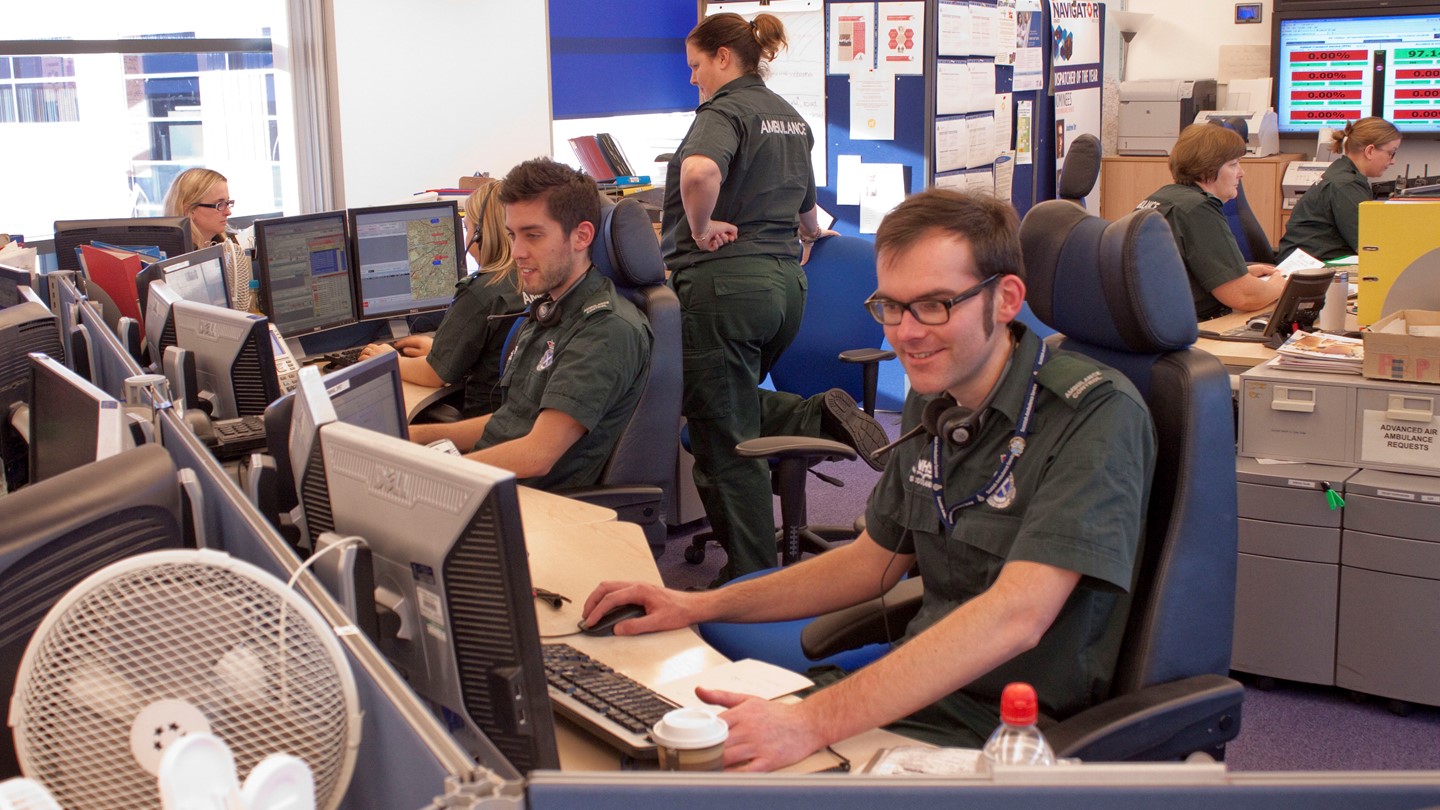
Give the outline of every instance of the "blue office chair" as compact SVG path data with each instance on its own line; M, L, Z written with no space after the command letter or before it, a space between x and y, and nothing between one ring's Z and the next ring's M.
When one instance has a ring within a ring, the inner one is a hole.
M1250 207L1241 181L1238 188L1237 197L1223 204L1222 212L1246 262L1274 264L1277 258L1275 249ZM1235 131L1244 140L1248 141L1248 124L1245 118L1240 116L1228 116L1220 119L1215 119L1210 122Z
M1085 198L1091 193L1100 175L1102 154L1100 140L1093 135L1086 133L1078 136L1074 139L1065 155L1057 185L1057 197L1078 204L1083 208Z
M1230 393L1227 373L1214 357L1192 346L1197 334L1186 273L1167 224L1157 212L1142 209L1110 224L1062 200L1037 204L1023 220L1020 232L1027 271L1028 299L1036 314L1063 334L1050 342L1059 348L1084 353L1125 373L1146 399L1156 426L1158 455L1130 615L1109 700L1044 729L1058 755L1096 761L1181 758L1200 750L1222 759L1225 744L1239 733L1243 688L1227 676L1231 654L1238 529ZM829 615L806 626L803 639L807 656L822 657L856 643L901 632L920 604L921 582L907 579L885 598L883 613L878 602Z

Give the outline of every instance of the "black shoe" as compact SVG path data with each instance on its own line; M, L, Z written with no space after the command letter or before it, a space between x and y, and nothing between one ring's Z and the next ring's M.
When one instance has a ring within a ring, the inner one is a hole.
M822 430L832 438L854 448L860 457L875 470L883 470L884 460L874 458L871 454L888 443L889 439L883 427L871 416L861 410L851 396L843 390L836 388L822 394Z

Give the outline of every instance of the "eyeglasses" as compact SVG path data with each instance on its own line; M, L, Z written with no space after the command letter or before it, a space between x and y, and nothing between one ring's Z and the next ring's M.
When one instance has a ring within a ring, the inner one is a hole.
M228 200L223 200L212 203L195 203L193 207L203 207L218 211L228 211L233 209L236 201L232 199Z
M1375 146L1376 151L1386 154L1389 158L1393 160L1398 152L1399 147L1398 145L1392 149L1383 149Z
M876 321L885 326L896 326L900 324L905 311L909 311L916 321L924 325L937 326L947 323L954 306L977 295L1003 274L996 273L949 299L923 299L907 303L890 300L874 294L863 303L866 309Z

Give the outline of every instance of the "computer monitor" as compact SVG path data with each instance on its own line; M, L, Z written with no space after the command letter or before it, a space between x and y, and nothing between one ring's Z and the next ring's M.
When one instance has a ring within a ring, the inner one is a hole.
M223 245L213 245L149 265L137 276L136 283L140 311L148 317L148 301L150 285L153 281L164 281L182 298L221 307L232 307L233 292L229 290L223 263L224 249Z
M79 325L83 328L90 354L89 374L77 373L114 398L123 400L125 396L125 381L144 372L139 365L135 355L139 353L139 337L138 324L130 324L135 330L123 339L108 327L92 301L77 308ZM135 346L128 345L130 340L137 341Z
M0 635L0 694L12 694L19 665L31 637L50 608L83 578L118 560L148 551L179 548L183 545L180 490L175 466L163 448L153 443L83 466L32 485L0 499L0 591L6 595L0 613L6 631ZM0 735L0 779L19 775L11 734Z
M6 265L0 264L0 309L16 305L23 300L19 288L23 286L32 288L36 287L34 275L28 271Z
M202 398L210 399L213 419L225 419L252 415L259 416L281 393L275 365L275 350L265 317L180 299L171 306L177 346L192 353Z
M81 271L81 267L77 254L77 247L95 242L135 249L153 248L158 251L161 259L179 256L194 250L188 218L176 217L107 219L56 221L54 241L57 265L60 270Z
M21 434L11 423L12 408L28 403L30 396L31 375L27 356L35 351L54 356L63 356L55 315L48 309L27 286L20 290L23 302L0 310L0 465L7 488L14 490L27 482L27 447Z
M29 479L31 483L44 481L89 463L116 455L134 447L122 403L58 362L41 353L30 354L31 389L29 403Z
M373 559L376 604L380 607L382 635L377 644L417 693L431 703L459 742L478 756L493 743L519 772L558 767L553 715L547 692L514 474L338 421L318 430L326 486L305 488L301 503L312 532L328 531L365 538Z
M77 281L84 281L79 275L63 271L47 274L50 284L56 322L65 362L71 369L88 378L90 373L90 362L88 342L79 326L78 308L88 300L77 285ZM59 359L59 355L47 353L53 358Z
M1291 274L1267 322L1263 336L1276 345L1286 339L1297 330L1311 331L1322 307L1335 273L1334 269L1326 268L1303 273L1297 272Z
M255 223L256 254L253 264L262 292L262 307L286 339L357 322L352 264L347 237L345 211L261 220Z
M404 329L403 319L405 315L447 308L453 300L455 285L465 271L463 235L454 200L349 209L349 223L356 269L358 312L361 319L392 319L392 332Z
M167 347L176 345L176 337L173 313L174 302L185 300L178 292L163 281L151 281L146 296L145 329L146 348L148 355L148 361L153 368L160 369L163 363L164 351Z

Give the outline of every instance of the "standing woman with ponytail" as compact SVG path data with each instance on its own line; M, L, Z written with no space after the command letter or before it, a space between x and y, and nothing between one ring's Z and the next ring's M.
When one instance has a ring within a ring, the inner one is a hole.
M249 283L252 277L251 259L236 241L235 235L227 230L228 217L235 202L229 197L228 182L224 175L211 169L190 168L177 175L168 190L164 202L165 216L189 218L193 245L197 249L220 243L224 248L223 264L234 310L251 311L252 305Z
M772 499L766 462L737 457L734 446L745 439L782 434L824 436L872 450L886 442L884 430L858 410L848 395L836 389L807 399L791 394L759 390L758 386L797 333L804 312L806 281L799 263L802 245L826 235L818 225L811 155L815 136L795 109L763 84L767 65L786 43L783 25L774 15L760 14L751 22L731 12L705 18L686 38L687 61L701 100L693 123L668 166L662 224L662 249L681 308L684 369L683 409L695 458L695 483L716 536L727 550L728 560L716 583L776 564Z
M1325 170L1320 182L1305 191L1294 209L1279 247L1278 257L1282 262L1297 248L1322 261L1358 253L1358 207L1361 202L1375 200L1369 179L1380 177L1394 162L1402 136L1393 124L1380 117L1368 117L1346 124L1345 129L1332 132L1334 150L1343 154Z

